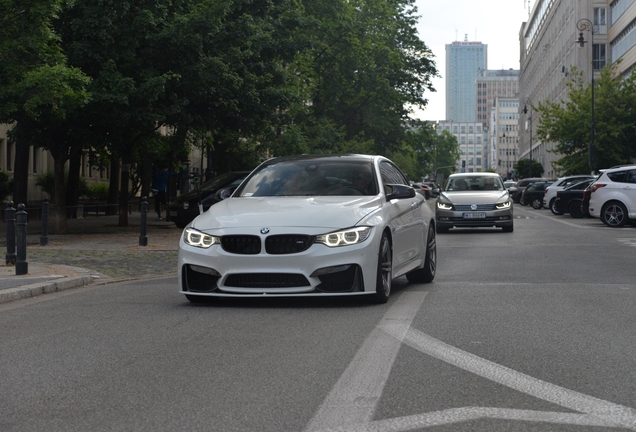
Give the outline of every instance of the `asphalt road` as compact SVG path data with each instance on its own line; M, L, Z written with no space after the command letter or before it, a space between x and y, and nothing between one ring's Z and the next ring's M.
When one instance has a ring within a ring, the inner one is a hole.
M357 299L323 300L226 300L207 305L190 304L178 293L174 276L83 288L0 306L0 431L307 431L330 430L355 431L571 431L636 430L636 228L609 229L596 220L554 216L548 211L516 206L515 233L488 230L456 231L438 236L438 273L434 283L426 285L396 281L393 296L387 305L369 305Z

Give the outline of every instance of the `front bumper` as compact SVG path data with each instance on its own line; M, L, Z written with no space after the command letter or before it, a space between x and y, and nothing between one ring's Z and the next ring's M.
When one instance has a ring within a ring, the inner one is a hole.
M512 205L509 209L484 211L464 211L436 209L436 223L439 228L484 227L506 227L514 225Z
M269 254L264 251L253 255L246 255L226 252L219 244L205 249L187 245L181 239L178 259L179 291L183 294L216 297L249 297L280 296L284 297L362 295L375 293L379 244L379 236L374 235L379 230L375 230L365 242L355 245L331 248L321 244L313 244L307 249L299 253L281 254Z

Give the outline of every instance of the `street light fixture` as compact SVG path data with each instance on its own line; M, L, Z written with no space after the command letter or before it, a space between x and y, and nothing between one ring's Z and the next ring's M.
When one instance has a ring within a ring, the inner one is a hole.
M577 28L579 31L579 37L577 41L580 48L584 48L586 42L583 36L583 31L590 31L590 44L592 48L591 62L591 139L588 148L588 162L591 172L594 173L594 161L593 156L595 136L595 119L594 106L595 98L594 93L595 89L594 68L594 46L593 37L595 33L593 24L588 18L582 18L577 23Z
M530 149L529 153L530 163L530 177L532 177L533 153L532 155L533 151L532 145L533 147L532 138L532 111L531 111L529 116L528 116L530 132ZM523 113L526 114L528 113L528 105L530 106L530 110L532 110L532 100L528 97L523 100L524 104Z

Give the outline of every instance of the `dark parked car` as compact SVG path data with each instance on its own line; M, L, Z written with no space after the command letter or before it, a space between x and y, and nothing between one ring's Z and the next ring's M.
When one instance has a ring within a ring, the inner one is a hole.
M222 174L200 185L198 194L196 188L178 197L169 203L169 210L171 218L179 228L183 228L196 217L199 215L199 193L203 210L207 210L214 204L226 198L231 194L230 191L241 183L250 172L246 171L244 172L230 172Z
M425 182L423 183L430 187L431 191L432 197L438 197L440 193L440 187L437 183L433 182Z
M595 179L589 179L584 181L576 183L567 187L563 190L557 191L556 200L550 210L555 214L560 215L568 212L573 218L581 218L585 216L585 214L582 208L582 204L585 190Z
M528 185L523 191L522 196L520 200L520 204L525 205L531 205L535 209L541 209L543 206L543 198L545 193L545 189L553 183L550 181L538 181Z
M519 180L515 186L511 186L508 190L510 195L512 199L515 203L520 203L522 196L523 192L529 185L540 181L544 182L548 181L552 181L551 179L543 178L526 178Z

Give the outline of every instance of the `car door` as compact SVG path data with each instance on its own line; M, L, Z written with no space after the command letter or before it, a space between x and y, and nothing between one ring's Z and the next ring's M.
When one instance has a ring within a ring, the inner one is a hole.
M625 204L627 208L630 219L636 219L636 170L630 170L627 174L626 179L626 183L622 185L625 198Z
M417 194L411 199L398 199L387 201L385 214L392 232L393 242L393 257L394 277L410 269L416 267L425 255L425 240L424 223L422 216L421 205L428 205L421 195ZM409 185L407 179L397 167L388 161L382 161L379 166L385 195L390 190L386 185L395 184Z

